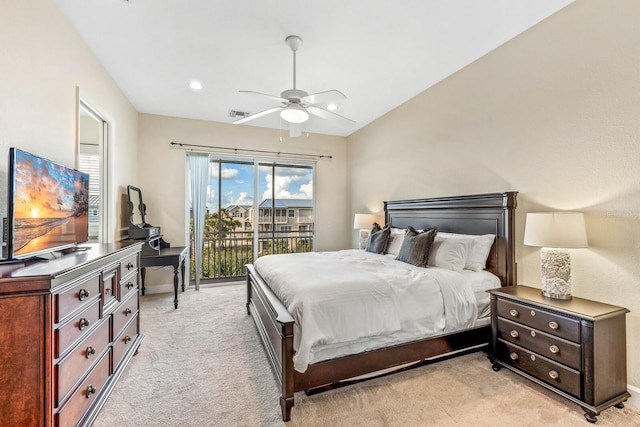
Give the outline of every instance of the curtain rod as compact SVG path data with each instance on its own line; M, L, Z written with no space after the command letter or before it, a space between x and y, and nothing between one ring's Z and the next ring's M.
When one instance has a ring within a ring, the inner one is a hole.
M170 145L175 147L176 146L180 148L188 150L192 148L198 148L212 150L224 150L231 151L235 153L257 153L274 155L278 156L282 155L316 159L332 159L332 155L309 154L278 151L273 151L253 149L245 149L204 145L180 143L176 142L171 142Z

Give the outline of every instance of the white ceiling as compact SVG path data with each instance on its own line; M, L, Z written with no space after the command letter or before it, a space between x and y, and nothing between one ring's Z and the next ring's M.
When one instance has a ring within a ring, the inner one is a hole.
M279 96L280 92L293 86L293 56L284 39L289 35L299 35L304 41L297 55L297 88L312 93L336 88L348 97L339 103L337 113L356 121L356 125L344 127L314 116L303 127L304 132L347 136L544 19L573 1L569 0L263 0L54 0L58 6L139 112L230 123L229 109L255 113L279 104L238 91L251 90ZM277 113L238 126L250 125L277 128L282 125ZM194 79L201 81L205 88L196 93L187 85Z

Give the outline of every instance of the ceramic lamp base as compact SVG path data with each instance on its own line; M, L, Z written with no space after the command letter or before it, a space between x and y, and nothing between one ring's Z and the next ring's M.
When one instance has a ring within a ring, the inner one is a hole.
M541 254L542 276L542 295L546 297L557 299L571 299L571 285L570 283L571 269L570 255L568 249L548 248L541 248Z
M359 248L362 249L366 249L368 242L370 231L367 229L361 229L359 232Z

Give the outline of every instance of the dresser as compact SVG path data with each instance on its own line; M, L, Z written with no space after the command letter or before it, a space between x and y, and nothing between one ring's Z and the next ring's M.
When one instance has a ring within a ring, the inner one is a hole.
M494 370L498 371L503 366L580 405L588 422L595 423L601 411L611 406L621 407L631 395L627 392L626 363L626 314L628 309L575 297L569 300L560 300L543 297L539 289L523 286L514 286L491 290L492 340L490 358Z
M140 344L138 273L141 244L128 244L117 243L85 245L81 251L56 255L48 262L35 262L24 265L0 265L0 398L0 419L3 426L71 426L91 424Z

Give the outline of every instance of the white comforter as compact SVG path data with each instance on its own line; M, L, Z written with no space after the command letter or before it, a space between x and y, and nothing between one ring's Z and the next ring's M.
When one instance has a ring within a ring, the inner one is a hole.
M474 292L462 274L441 268L419 268L392 258L359 250L262 256L253 265L294 317L294 368L300 372L305 372L309 364L320 361L474 326L478 315Z

